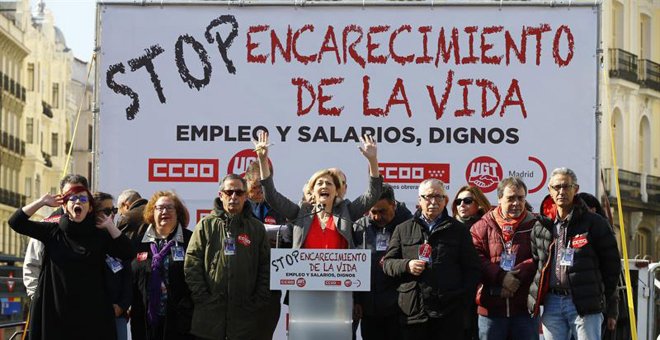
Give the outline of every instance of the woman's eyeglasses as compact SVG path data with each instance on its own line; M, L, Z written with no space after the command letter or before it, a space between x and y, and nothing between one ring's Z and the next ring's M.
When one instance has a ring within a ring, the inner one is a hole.
M464 198L458 198L454 200L454 204L455 206L459 206L463 203L465 203L467 205L473 204L474 200L472 197L466 197Z
M107 208L100 210L107 216L115 215L118 211L118 208L114 207L110 208Z
M88 196L84 195L73 195L68 197L67 201L69 201L73 202L78 201L82 203L87 203L89 200Z

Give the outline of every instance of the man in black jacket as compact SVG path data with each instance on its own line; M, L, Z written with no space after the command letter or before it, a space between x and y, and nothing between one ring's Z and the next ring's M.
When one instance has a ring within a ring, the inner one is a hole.
M384 260L384 273L400 280L398 301L402 316L403 339L462 339L464 335L464 309L474 297L481 270L480 263L469 232L465 226L448 215L446 205L448 200L443 182L437 179L427 179L420 184L418 201L421 209L416 212L413 218L397 226L390 240Z
M579 187L575 173L567 168L558 168L552 172L548 187L554 204L542 207L542 214L549 218L540 225L536 225L532 232L532 255L537 264L537 272L529 291L528 306L533 314L538 316L540 304L545 307L541 319L545 339L568 339L572 336L577 340L601 338L601 326L607 298L614 293L621 268L620 257L615 237L607 222L601 216L589 212L576 196Z
M118 196L117 203L120 215L117 221L117 226L122 232L124 234L131 239L135 239L144 234L147 226L144 221L143 215L147 200L141 197L141 195L136 191L132 189L125 190Z
M355 229L354 239L358 248L362 248L364 242L366 248L371 250L371 288L369 292L358 292L354 295L357 312L361 320L361 335L364 340L378 339L376 340L401 339L400 326L398 320L399 316L397 299L398 295L396 290L398 285L397 279L385 275L383 271L383 258L392 235L396 226L411 218L412 214L404 204L396 201L392 186L383 183L382 193L378 201L369 211L369 215L362 218L355 223Z

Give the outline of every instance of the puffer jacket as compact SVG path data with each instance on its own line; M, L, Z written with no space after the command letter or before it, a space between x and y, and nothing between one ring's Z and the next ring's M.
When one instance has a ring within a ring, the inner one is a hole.
M292 228L292 248L301 248L305 241L310 230L314 216L315 207L308 203L304 202L299 206L278 192L276 189L271 174L271 176L261 181L266 201L270 204L270 206L281 214L291 222L290 228ZM377 177L369 177L369 184L364 194L352 201L346 199L342 200L338 200L334 203L332 214L338 217L335 220L337 231L343 236L347 243L349 249L355 248L355 243L353 239L354 222L362 217L377 201L381 194L383 178L381 175Z
M616 240L612 230L605 219L588 211L581 200L575 197L572 215L567 227L567 245L575 248L573 266L569 267L567 273L573 302L579 314L584 315L604 312L607 304L607 297L611 297L615 292L621 268L621 262ZM532 248L532 255L537 264L537 270L529 291L528 302L528 308L533 315L538 315L540 306L543 302L548 289L553 257L556 251L553 233L555 216L549 213L555 211L553 200L545 199L541 212L546 218L538 225L533 228L531 244Z
M411 219L397 226L391 238L384 260L383 268L385 273L400 280L398 302L404 325L423 323L432 318L440 318L455 312L463 313L464 308L473 298L480 275L481 267L468 230L463 224L448 216L446 208L442 213L441 222L430 233L421 220L421 211L417 211ZM407 267L410 260L419 258L419 248L426 240L432 247L431 263L418 277L408 273Z
M528 212L526 217L517 228L512 240L512 250L516 255L514 270L520 270L516 276L520 281L520 286L512 298L501 298L502 283L506 273L500 266L501 255L504 251L504 241L501 230L493 214L497 212L494 208L472 226L471 231L473 244L481 260L482 272L481 284L477 291L476 302L478 306L477 311L479 315L494 317L509 317L529 314L527 308L527 300L528 292L536 267L532 259L530 237L533 226L540 223L532 213Z
M269 260L270 248L264 225L252 215L250 204L246 202L242 212L232 217L224 210L221 199L215 198L213 212L198 222L187 249L184 268L187 283L190 288L194 305L191 330L194 335L207 339L255 339L257 327L255 313L266 304L269 298ZM229 228L231 234L235 240L235 255L224 255L225 228Z

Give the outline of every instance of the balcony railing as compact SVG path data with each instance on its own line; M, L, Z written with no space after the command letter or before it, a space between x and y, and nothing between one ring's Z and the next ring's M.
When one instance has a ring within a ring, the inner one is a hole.
M23 156L25 155L25 142L20 140L19 138L7 133L3 131L0 140L0 146L1 146L15 153L19 154Z
M642 174L624 170L619 170L619 181L622 200L647 202L649 203L660 204L660 177L656 176ZM604 184L607 194L612 197L616 195L614 183L614 176L611 168L607 168L602 170L604 171Z
M640 87L647 88L660 92L660 64L655 63L649 60L643 59L639 61Z
M621 49L609 49L610 55L610 66L609 75L613 78L618 78L634 82L638 82L638 71L637 56L631 53Z
M50 118L53 118L53 114L52 109L50 105L44 101L42 101L42 105L43 109L42 113L46 116Z
M51 159L51 155L47 153L42 151L42 155L44 159L44 165L49 168L53 166L52 160Z
M26 205L26 196L15 192L4 189L0 189L0 204L3 204L18 208Z
M0 88L8 92L13 96L20 100L20 101L25 102L26 98L26 89L21 84L21 83L13 79L6 74L0 73Z

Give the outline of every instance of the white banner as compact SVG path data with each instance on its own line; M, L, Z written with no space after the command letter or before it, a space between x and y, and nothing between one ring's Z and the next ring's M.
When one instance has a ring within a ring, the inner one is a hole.
M529 188L529 200L536 208L547 191L548 174L555 167L566 166L576 170L583 191L594 192L596 168L597 7L485 6L369 6L363 7L337 6L228 6L224 3L216 5L149 5L100 4L100 54L99 189L116 194L130 186L147 196L156 190L174 189L186 199L210 202L217 194L218 180L228 173L242 173L254 156L251 141L259 131L269 131L273 145L270 152L277 189L296 202L301 196L301 187L315 170L336 166L348 173L348 199L362 193L367 181L366 162L357 149L359 136L368 132L376 137L382 174L394 187L398 199L415 208L418 182L431 176L444 180L451 198L457 189L468 183L481 187L494 205L496 183L506 176L522 176Z
M366 249L271 249L270 289L287 290L334 291L370 291L371 251Z

